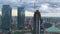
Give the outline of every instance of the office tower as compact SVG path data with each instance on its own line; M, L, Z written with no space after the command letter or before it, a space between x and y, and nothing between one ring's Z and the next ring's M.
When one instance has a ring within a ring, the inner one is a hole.
M1 26L2 25L1 22L1 14L0 17L0 31L2 29Z
M2 30L1 25L2 25L1 18L1 14L0 16L0 34L2 34Z
M25 11L24 7L18 7L18 21L17 26L20 31L21 28L22 30L24 26L25 16Z
M12 15L11 12L12 12L12 8L8 5L3 5L2 10L2 32L6 34L9 34L7 33L11 34L9 32L10 30L11 22L12 18L11 20Z
M39 11L40 10L36 10L35 14L34 12L33 23L33 34L40 34L40 27L41 19L41 15Z

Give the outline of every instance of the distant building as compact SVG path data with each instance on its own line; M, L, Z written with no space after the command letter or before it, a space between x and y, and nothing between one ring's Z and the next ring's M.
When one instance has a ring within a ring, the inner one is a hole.
M34 12L33 23L33 34L38 34L43 33L43 29L41 25L42 23L41 15L39 11L40 10L36 10L35 14Z
M25 29L32 29L32 17L25 17Z
M17 16L12 16L12 22L16 24L17 24Z
M14 30L17 28L15 23L12 23L11 25L11 29Z
M12 16L12 18L11 29L14 30L17 28L17 16Z
M11 17L12 17L11 11L12 13L12 8L8 5L3 5L2 12L2 32L5 33L10 31L11 25L11 19L12 21Z
M24 7L18 7L18 18L17 22L18 20L17 27L19 29L23 29L25 20L25 11Z

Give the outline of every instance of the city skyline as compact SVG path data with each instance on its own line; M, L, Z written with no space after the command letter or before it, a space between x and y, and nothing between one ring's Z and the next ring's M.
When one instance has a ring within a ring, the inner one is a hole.
M60 0L0 0L0 34L60 34Z
M44 17L60 17L60 13L41 13L41 16ZM32 16L33 17L34 12L33 12L26 10L25 11L25 16ZM12 9L12 16L17 16L17 11L18 13L17 9ZM2 10L0 13L1 17L2 15Z

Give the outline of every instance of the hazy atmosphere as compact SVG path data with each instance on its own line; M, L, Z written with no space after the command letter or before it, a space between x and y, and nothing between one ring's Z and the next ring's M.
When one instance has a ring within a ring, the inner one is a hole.
M0 34L60 34L60 0L0 0Z
M43 14L49 13L50 16L51 12L53 16L54 14L52 13L55 13L57 17L57 14L59 18L59 14L57 13L60 13L60 0L0 0L0 13L1 15L2 5L10 5L11 6L13 10L12 9L12 14L13 16L17 16L17 10L16 12L18 6L19 7L24 6L26 11L30 12L28 11L33 12L35 11L33 10L39 9L41 13L45 13ZM26 1L27 1L27 2L26 3ZM15 13L16 13L16 14L15 15Z

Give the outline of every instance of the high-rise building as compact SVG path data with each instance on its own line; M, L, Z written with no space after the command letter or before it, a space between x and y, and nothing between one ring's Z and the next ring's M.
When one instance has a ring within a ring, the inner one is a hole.
M11 19L12 21L11 17L12 17L11 11L12 13L12 8L8 5L3 5L2 10L2 32L4 33L8 33L10 31L11 25Z
M0 17L0 31L2 29L1 26L2 25L1 18L1 14Z
M25 11L24 7L18 7L18 19L17 28L19 29L23 29L25 20Z
M41 15L39 11L40 10L36 10L35 14L34 12L33 23L33 34L40 34L40 33L41 29L40 31L41 26L40 28L41 20Z

